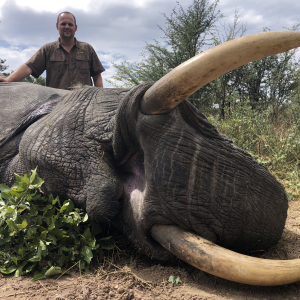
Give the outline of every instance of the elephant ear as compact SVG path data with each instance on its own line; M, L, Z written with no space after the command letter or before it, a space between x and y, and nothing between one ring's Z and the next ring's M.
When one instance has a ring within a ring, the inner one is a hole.
M14 83L0 83L0 148L8 142L18 134L25 131L30 125L43 116L51 112L61 98L66 94L70 93L70 91L55 89L34 84L22 82L18 82Z

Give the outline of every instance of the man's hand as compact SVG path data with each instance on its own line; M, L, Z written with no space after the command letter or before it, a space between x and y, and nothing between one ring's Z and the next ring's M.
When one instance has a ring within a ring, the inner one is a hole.
M32 73L32 69L27 66L26 64L22 64L21 66L16 69L13 73L6 78L1 78L0 76L0 82L16 82L20 81L28 76Z
M7 78L0 77L0 82L7 82Z

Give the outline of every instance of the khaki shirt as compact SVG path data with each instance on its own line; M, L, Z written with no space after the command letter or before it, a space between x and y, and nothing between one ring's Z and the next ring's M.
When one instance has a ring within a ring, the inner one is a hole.
M66 89L79 83L86 85L92 85L91 77L93 77L101 73L105 70L102 65L94 49L88 43L77 41L75 38L75 44L69 53L60 45L59 38L58 41L46 44L39 49L36 54L31 57L25 64L32 69L32 76L38 78L46 69L46 86L55 88Z

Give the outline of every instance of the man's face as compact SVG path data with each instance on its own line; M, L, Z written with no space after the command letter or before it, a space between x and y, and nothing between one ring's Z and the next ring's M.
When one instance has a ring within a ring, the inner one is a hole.
M56 27L59 32L61 38L64 39L70 39L74 38L75 33L77 30L77 25L75 25L74 19L72 15L67 13L64 13L59 16L59 21L60 22L56 23Z

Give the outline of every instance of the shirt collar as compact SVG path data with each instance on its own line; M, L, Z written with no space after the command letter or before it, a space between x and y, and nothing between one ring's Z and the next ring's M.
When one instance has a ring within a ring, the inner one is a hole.
M75 46L78 48L80 48L79 43L75 37L74 36L75 42Z
M60 41L58 37L58 40L54 43L57 43L55 45L57 50L58 49L60 48Z
M58 40L56 42L56 49L59 49L61 45L60 44L60 38L58 38ZM77 47L75 48L80 48L79 44L76 38L74 37L75 44L73 44Z

